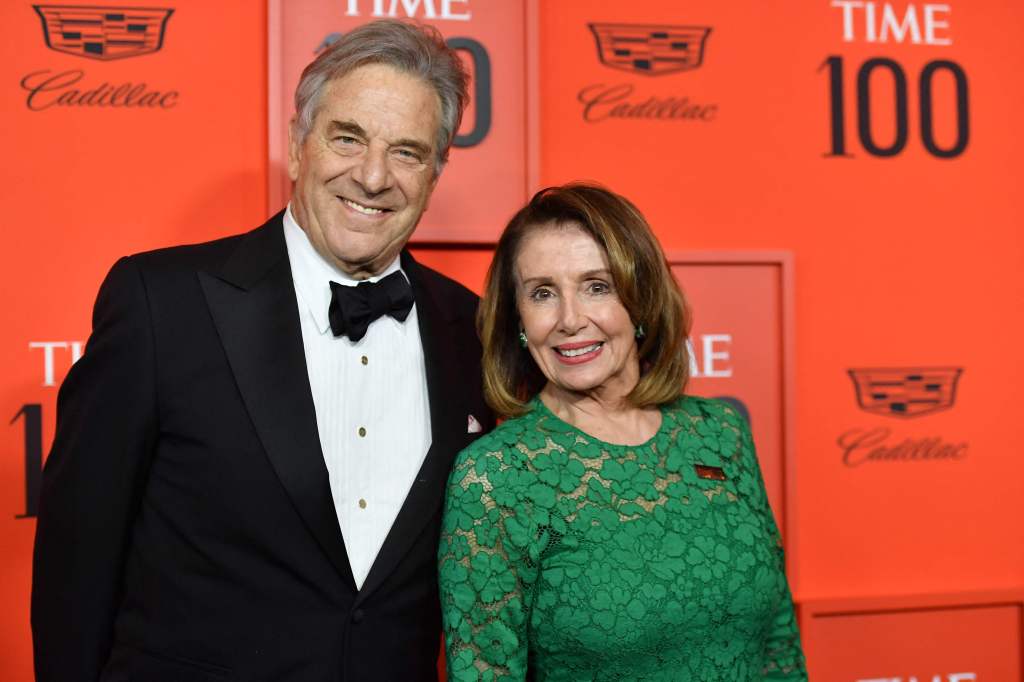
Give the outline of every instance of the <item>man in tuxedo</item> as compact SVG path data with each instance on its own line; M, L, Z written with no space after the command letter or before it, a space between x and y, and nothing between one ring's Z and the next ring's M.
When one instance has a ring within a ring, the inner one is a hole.
M89 345L59 391L57 436L45 468L35 549L32 614L37 679L48 682L316 681L435 680L440 626L436 558L444 486L455 454L493 423L480 390L480 349L473 326L476 298L460 285L417 263L404 248L429 201L466 103L466 73L436 31L386 20L365 25L342 38L306 68L296 92L296 115L291 126L289 172L296 185L288 208L246 235L125 257L114 266L99 291Z

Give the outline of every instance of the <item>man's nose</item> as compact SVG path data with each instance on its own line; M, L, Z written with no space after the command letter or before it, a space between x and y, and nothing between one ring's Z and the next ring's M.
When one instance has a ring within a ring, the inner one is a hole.
M387 150L383 148L377 148L369 146L354 171L352 177L361 187L368 196L376 195L388 189L391 185L392 179Z

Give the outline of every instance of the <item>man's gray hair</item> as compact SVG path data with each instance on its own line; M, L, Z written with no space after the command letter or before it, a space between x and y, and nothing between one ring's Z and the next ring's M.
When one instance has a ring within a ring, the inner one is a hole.
M320 99L326 84L368 64L384 64L424 80L434 89L440 99L441 117L437 139L435 168L439 173L447 159L448 152L459 125L468 100L468 73L456 53L446 45L440 33L434 27L387 19L364 24L348 33L327 47L305 68L295 92L295 124L299 140L303 140L311 130L320 105Z

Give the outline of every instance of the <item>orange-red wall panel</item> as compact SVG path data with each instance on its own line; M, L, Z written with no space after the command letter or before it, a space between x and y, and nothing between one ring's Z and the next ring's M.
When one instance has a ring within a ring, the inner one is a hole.
M174 0L161 37L147 33L148 53L107 60L83 55L82 41L58 51L63 40L50 25L52 47L48 47L43 19L30 2L9 2L0 7L0 21L6 29L0 71L3 90L3 140L8 162L0 170L9 240L0 274L0 289L6 293L1 358L0 415L7 426L0 431L0 600L6 605L0 623L0 680L22 681L32 679L28 610L34 520L26 517L26 456L46 451L52 438L56 389L89 331L92 302L102 277L118 256L159 246L204 240L252 228L265 220L266 134L265 8L262 2L239 0L211 3L198 0ZM108 0L110 7L133 7L138 4Z

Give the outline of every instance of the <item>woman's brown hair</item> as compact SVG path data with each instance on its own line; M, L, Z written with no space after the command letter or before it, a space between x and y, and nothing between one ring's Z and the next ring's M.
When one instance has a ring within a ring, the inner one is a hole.
M680 395L689 376L690 359L686 344L691 322L690 310L658 243L642 214L628 199L593 184L575 183L541 190L511 219L500 237L486 280L485 292L477 316L477 326L483 345L483 373L485 397L492 408L506 417L524 413L526 402L540 391L546 380L527 350L518 343L520 324L516 300L515 261L523 238L533 230L552 222L556 227L577 226L593 238L606 254L616 292L634 324L645 331L638 344L641 377L627 399L640 408L671 402Z

